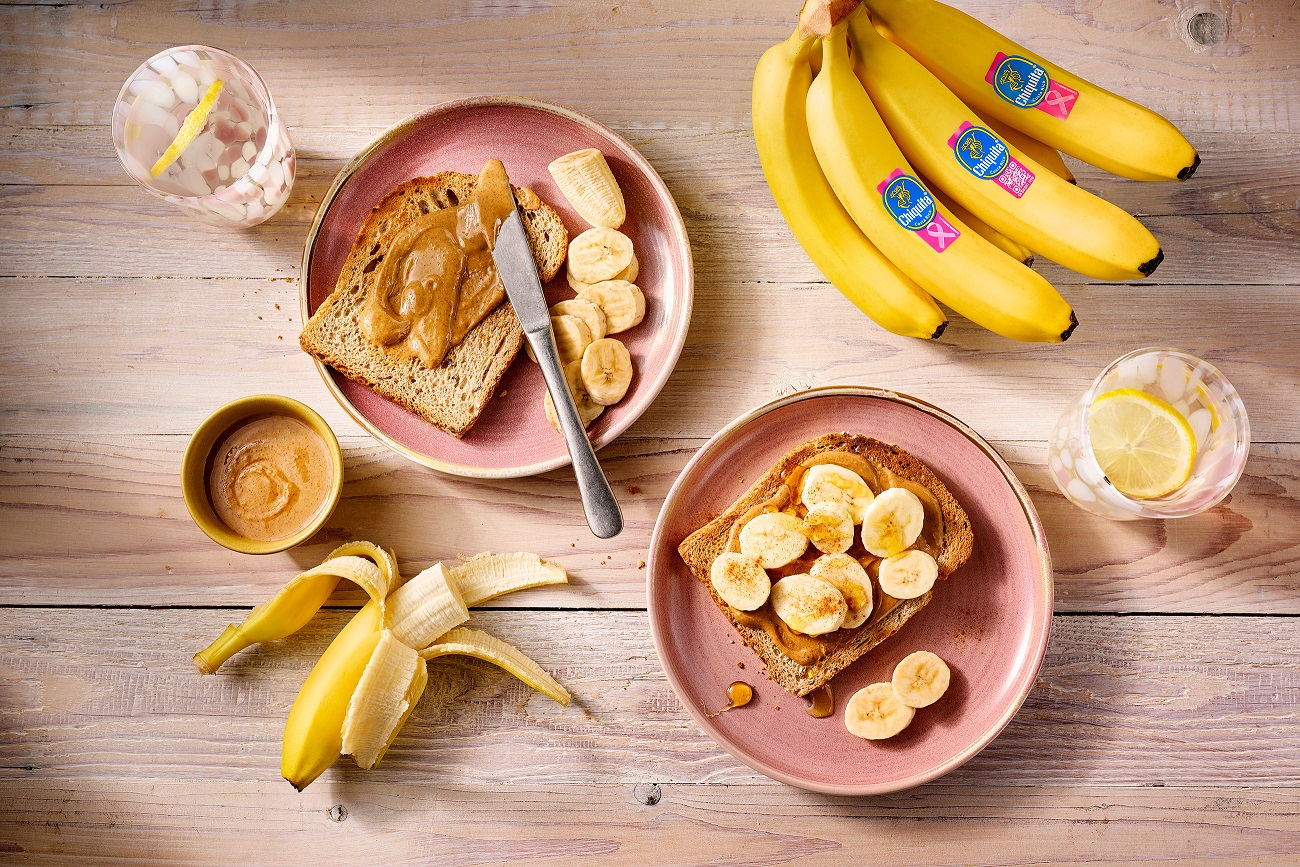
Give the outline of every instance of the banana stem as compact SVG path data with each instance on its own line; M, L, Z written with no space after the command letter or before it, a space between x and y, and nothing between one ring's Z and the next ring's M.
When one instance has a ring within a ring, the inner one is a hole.
M201 674L213 674L231 657L254 643L246 637L240 628L234 625L228 625L219 637L205 649L195 654L192 660Z
M826 37L835 25L846 19L859 7L861 0L806 0L799 14L799 33L805 37L815 36Z

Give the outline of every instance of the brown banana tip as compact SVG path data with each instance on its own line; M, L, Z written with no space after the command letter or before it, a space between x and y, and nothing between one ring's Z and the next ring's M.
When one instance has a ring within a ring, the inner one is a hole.
M1034 255L1030 255L1023 263L1026 267L1032 267L1034 264L1036 259Z
M1180 170L1177 176L1178 180L1183 181L1187 180L1193 176L1201 163L1201 159L1199 154L1195 154L1192 164Z
M1153 273L1164 259L1163 249L1159 249L1155 257L1139 266L1140 273L1144 276L1148 276Z
M1069 339L1069 338L1077 327L1079 322L1075 313L1071 310L1070 319L1070 324L1061 335L1061 341L1063 342Z
M945 319L936 329L930 337L929 339L938 339L944 332L949 325L949 321Z

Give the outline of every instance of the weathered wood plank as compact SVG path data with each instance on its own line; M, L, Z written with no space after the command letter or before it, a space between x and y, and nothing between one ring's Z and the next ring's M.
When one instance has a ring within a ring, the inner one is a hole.
M723 9L682 0L644 4L573 2L486 5L466 0L429 7L385 0L365 6L365 24L357 23L355 7L339 3L203 5L151 2L131 6L27 5L0 8L0 51L6 73L0 80L0 118L6 126L107 122L116 90L136 64L166 46L194 43L230 46L262 72L291 129L307 118L326 125L377 125L436 101L485 92L519 93L564 104L611 121L687 125L736 124L746 116L752 68L762 49L789 34L798 3L780 0ZM1292 3L1257 7L1187 4L1182 9L1152 0L1083 8L1069 0L1024 5L1011 0L983 3L957 3L1027 46L1092 80L1162 112L1190 131L1209 129L1261 133L1295 131L1294 58L1300 54L1300 15ZM1220 17L1224 41L1206 47L1188 37L1188 19L1202 10Z
M1254 865L1291 865L1300 852L1300 826L1293 788L1017 788L932 785L894 796L860 799L823 797L778 786L639 784L581 786L536 784L475 787L435 780L422 783L352 782L291 793L284 784L204 779L184 782L138 777L130 780L13 781L0 805L0 850L19 856L24 864L61 865L71 856L133 860L148 851L154 864L207 865L219 851L223 859L243 863L297 863L319 857L329 863L574 864L765 864L838 865L869 852L872 865L914 865L922 848L927 865L1097 864L1111 852L1110 863L1216 864L1247 859Z
M524 480L493 482L452 479L416 467L365 437L344 437L348 479L340 506L320 535L292 553L254 557L229 552L208 540L188 518L177 483L184 437L88 437L83 440L19 437L0 440L0 604L254 605L269 597L293 574L316 563L345 538L366 538L395 549L407 574L458 555L527 548L558 561L572 573L571 586L504 598L503 606L637 608L645 605L643 564L654 522L669 487L702 441L625 438L602 451L603 462L623 506L628 528L612 541L596 541L586 529L570 470ZM1119 524L1088 515L1064 501L1047 477L1043 445L1001 442L1000 449L1029 488L1043 519L1055 561L1057 610L1067 612L1300 613L1300 445L1257 445L1243 480L1230 500L1206 514L1178 521ZM349 603L362 597L348 589L337 600Z
M1169 344L1199 354L1219 366L1245 397L1256 441L1294 442L1300 435L1300 313L1294 288L1244 285L1226 294L1222 287L1098 285L1066 289L1083 324L1065 346L1014 343L957 318L940 341L926 343L887 334L863 316L829 284L735 283L702 278L697 285L691 330L674 375L631 434L654 437L707 437L749 408L784 393L815 385L854 383L890 387L950 409L991 439L1045 441L1064 406L1111 360L1142 345ZM342 433L361 432L336 404L296 340L301 327L294 280L59 279L0 279L0 317L6 324L6 339L0 346L0 434L64 435L150 433L188 434L220 403L258 391L287 393L311 403Z
M987 749L943 780L947 786L1109 786L1300 787L1300 743L1293 736L1300 693L1300 640L1291 618L1090 617L1057 617L1045 667L1022 712ZM83 780L144 779L279 782L280 741L285 714L310 665L351 612L325 611L297 637L241 653L218 676L200 677L189 657L242 612L226 610L0 610L0 683L6 711L0 737L0 789L12 780L64 786ZM626 784L639 782L769 784L719 748L684 714L658 666L644 613L495 611L477 613L473 622L527 651L571 690L575 702L565 710L494 667L470 659L434 663L426 694L377 771L369 774L341 761L313 789L368 783L474 785ZM286 803L298 803L286 785Z

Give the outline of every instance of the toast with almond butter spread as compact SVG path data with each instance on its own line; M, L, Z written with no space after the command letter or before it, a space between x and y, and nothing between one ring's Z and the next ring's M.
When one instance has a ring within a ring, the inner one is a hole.
M764 662L767 676L798 697L806 695L898 631L933 598L935 579L944 579L968 560L974 543L969 517L944 485L922 461L900 448L860 434L829 433L795 446L726 511L682 541L677 551L743 640ZM906 598L897 598L881 589L883 583ZM799 535L810 539L801 549Z

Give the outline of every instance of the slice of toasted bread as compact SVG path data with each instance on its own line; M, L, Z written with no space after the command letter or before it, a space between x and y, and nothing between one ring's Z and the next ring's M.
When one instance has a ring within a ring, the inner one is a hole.
M880 619L866 624L825 656L805 667L788 657L764 630L739 624L731 608L716 593L709 578L712 561L726 550L732 527L751 508L772 498L796 466L819 454L832 451L851 452L931 491L938 503L943 517L944 535L937 561L941 578L945 578L968 560L974 543L969 518L953 496L929 468L905 450L863 435L844 433L829 433L795 446L724 513L684 539L677 551L743 640L764 662L767 676L796 696L803 696L829 681L833 676L892 635L931 600L935 589L915 599L901 601Z
M460 172L443 172L431 177L413 179L392 190L373 210L364 223L343 266L334 291L309 319L298 339L302 348L316 358L456 437L464 436L479 418L523 343L523 331L508 301L483 319L436 369L428 369L417 359L397 360L365 338L359 326L359 314L377 278L388 239L422 215L470 200L478 177ZM555 277L567 254L568 236L560 216L529 189L514 187L527 237L543 283Z

